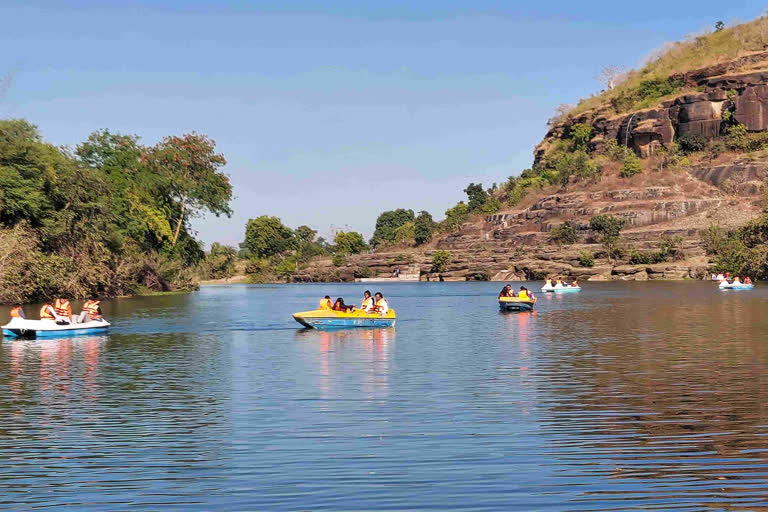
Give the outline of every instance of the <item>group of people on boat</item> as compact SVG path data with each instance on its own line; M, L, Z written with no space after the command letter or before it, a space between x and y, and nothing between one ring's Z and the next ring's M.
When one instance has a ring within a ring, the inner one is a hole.
M342 297L338 297L334 303L328 295L320 300L319 310L329 310L343 312L351 312L356 309L371 314L377 313L383 316L390 310L389 305L387 300L381 292L377 292L372 296L370 290L365 290L360 306L345 304Z
M553 287L551 288L558 287L580 287L576 279L574 279L569 285L565 280L561 278L557 277L558 278L547 278L545 281L545 287Z
M535 301L535 297L532 291L528 290L525 286L521 286L519 292L515 292L511 284L507 284L501 291L498 296L499 298L506 297L516 297L520 299L527 300L531 300Z
M749 276L745 276L742 282L739 276L731 276L730 272L725 272L724 274L722 273L716 275L712 273L712 280L717 282L721 284L725 282L725 283L730 284L741 284L750 285L754 283Z
M46 302L41 308L39 314L40 320L51 321L55 322L60 325L77 324L81 324L103 319L103 315L100 307L101 301L91 298L85 301L82 307L79 315L73 316L70 301L65 298L58 298L51 302ZM11 319L16 318L27 319L21 304L17 304L10 310L10 315Z

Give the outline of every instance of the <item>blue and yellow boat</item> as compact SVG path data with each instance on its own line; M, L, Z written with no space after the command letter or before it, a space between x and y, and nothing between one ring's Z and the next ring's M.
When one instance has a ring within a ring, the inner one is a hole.
M317 310L295 313L293 314L293 318L299 323L308 328L337 328L360 327L394 327L396 320L396 312L391 308L386 314L382 315L378 313L368 313L362 310L357 309L350 312L335 311L326 309L317 309Z
M531 311L537 299L513 297L499 297L498 300L500 308L505 311Z

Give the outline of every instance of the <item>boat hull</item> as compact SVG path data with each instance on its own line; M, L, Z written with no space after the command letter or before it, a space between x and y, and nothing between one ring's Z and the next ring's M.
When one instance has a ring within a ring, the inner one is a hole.
M721 285L720 284L719 289L724 290L752 290L755 286L751 284L743 284L735 285L729 284L727 285Z
M578 287L563 287L559 288L555 287L545 287L540 288L542 292L554 293L567 293L580 292L582 288Z
M535 302L534 300L521 300L516 297L501 297L498 302L501 310L508 311L530 311L533 309Z
M366 313L361 310L356 310L350 313L325 310L316 310L292 314L293 318L302 325L309 328L319 328L323 329L336 328L352 328L356 327L369 328L394 327L396 322L396 315L394 310L390 310L386 315L382 316L376 314Z
M82 324L59 325L51 321L31 320L13 318L8 324L2 326L2 332L3 336L11 338L53 338L105 334L111 325L105 321L93 321Z

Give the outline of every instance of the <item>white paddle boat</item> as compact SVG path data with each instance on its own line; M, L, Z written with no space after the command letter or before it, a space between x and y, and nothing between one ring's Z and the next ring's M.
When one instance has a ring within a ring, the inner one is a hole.
M93 320L85 323L59 324L51 320L36 320L17 318L11 318L8 324L2 326L2 332L3 336L15 338L71 337L72 336L101 334L106 333L111 324L104 319L98 320Z

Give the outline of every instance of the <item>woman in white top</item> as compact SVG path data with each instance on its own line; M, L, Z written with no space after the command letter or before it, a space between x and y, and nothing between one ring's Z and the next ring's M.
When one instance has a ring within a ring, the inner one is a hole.
M376 300L375 302L376 310L383 316L389 311L388 302L380 292L376 292L375 296Z

